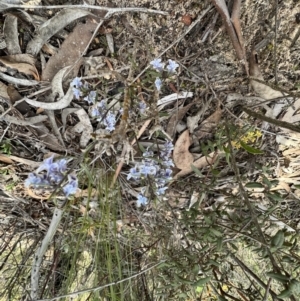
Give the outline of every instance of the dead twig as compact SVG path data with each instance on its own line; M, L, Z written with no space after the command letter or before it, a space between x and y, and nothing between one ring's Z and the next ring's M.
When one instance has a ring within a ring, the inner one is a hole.
M239 19L240 12L241 0L235 0L234 3L232 12L231 17L226 4L224 0L210 0L214 5L221 16L225 27L228 34L229 35L236 53L239 60L243 61L247 75L249 75L246 57L246 53L244 45L244 42L241 31L240 18Z
M168 15L168 13L163 11L137 7L131 7L115 8L100 6L89 5L85 4L79 5L48 5L42 6L44 5L23 5L11 4L7 4L7 8L12 8L33 9L59 9L72 8L89 9L100 10L104 10L108 12L110 16L114 14L132 12L151 13L155 14Z

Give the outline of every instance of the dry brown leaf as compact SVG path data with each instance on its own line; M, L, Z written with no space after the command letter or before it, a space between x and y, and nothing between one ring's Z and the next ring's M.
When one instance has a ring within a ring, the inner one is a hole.
M175 134L176 130L176 126L179 121L183 118L190 108L194 103L190 103L184 107L180 108L178 111L173 114L168 123L167 129L166 131L169 135L169 136L173 138Z
M4 56L0 57L0 61L5 67L14 69L18 70L18 72L33 76L36 80L40 80L40 78L37 70L34 64L35 60L31 55L27 54L16 54L18 55L14 55Z
M33 106L42 108L48 110L58 110L66 108L70 104L74 97L72 87L69 87L69 88L65 95L60 99L56 102L48 103L44 102L40 102L32 99L26 98L25 99L26 102Z
M195 136L199 139L203 138L212 133L219 123L220 119L221 119L222 111L219 106L218 106L217 110L211 115L201 123L200 128L196 131L194 133Z
M188 174L193 172L191 165L192 165L197 168L200 169L212 164L216 159L218 157L219 153L213 152L206 157L205 156L200 158L194 162L190 163L185 169L183 169L174 176L174 179L177 179Z
M254 80L250 80L250 83L253 88L255 92L258 96L267 100L269 100L284 96L284 93L281 92L273 89L267 85ZM249 68L250 76L257 79L261 81L265 81L260 70L257 60L257 53L253 50L250 56L249 64Z
M192 154L189 152L189 148L191 144L191 139L189 134L189 130L185 130L179 137L175 144L173 154L173 159L175 164L177 168L182 169L187 169L192 164L194 159Z
M87 18L86 23L78 23L74 29L65 40L61 46L57 54L51 57L48 61L45 68L42 73L42 79L47 81L51 81L57 72L62 68L68 66L74 65L74 62L81 58L83 53L91 38L93 33L96 29L98 24L91 18ZM77 66L73 69L71 77L75 77L82 62L79 62Z
M18 18L15 16L11 14L7 14L5 20L3 28L4 36L5 39L7 52L12 55L15 54L19 54L21 53L21 49L19 44L18 23Z
M0 96L6 99L9 99L9 96L7 92L7 87L8 89L7 85L6 85L2 82L0 80Z
M92 14L87 10L75 8L70 9L68 8L60 11L50 19L39 27L35 34L34 38L29 42L27 46L26 53L32 54L33 56L37 55L42 47L52 36L65 27L73 21L80 18ZM76 48L80 45L74 44L73 43L73 48L77 49Z

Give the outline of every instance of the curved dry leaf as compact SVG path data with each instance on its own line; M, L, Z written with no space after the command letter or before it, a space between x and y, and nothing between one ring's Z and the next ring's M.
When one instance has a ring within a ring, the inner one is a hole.
M183 118L190 108L194 103L195 102L193 102L179 109L178 110L178 111L173 114L168 123L166 132L170 137L174 137L176 130L176 126L179 121Z
M67 66L58 71L56 75L54 77L51 83L52 89L52 93L55 98L58 95L59 98L62 98L64 95L63 87L62 86L62 82L64 77L66 73L69 69L69 66Z
M0 78L10 83L15 85L28 86L34 86L40 84L40 82L33 80L29 80L16 78L5 74L1 72L0 73Z
M273 89L267 85L254 80L250 80L250 83L253 88L255 92L258 96L267 100L269 100L281 97L285 95L284 93ZM249 64L249 68L250 76L257 79L261 81L264 81L262 74L258 65L257 58L257 53L253 50L250 56Z
M174 179L177 179L181 177L189 174L193 172L192 165L197 168L200 169L212 164L216 159L220 153L213 152L206 156L208 157L204 156L191 163L184 169L183 169L174 176Z
M213 133L214 130L219 123L220 119L221 119L222 111L219 106L218 106L217 110L211 115L201 123L199 130L195 131L194 134L198 139L204 138L205 137L210 134Z
M7 87L8 89L7 85L6 85L2 82L0 80L0 96L6 99L9 99L9 96L7 92Z
M10 55L16 54L20 54L21 53L21 49L19 43L18 24L18 18L15 16L11 14L7 14L4 24L3 28L5 43L6 41L6 46L7 50Z
M27 118L24 120L22 120L18 118L11 116L6 115L0 119L4 118L2 119L11 123L23 126L31 126L34 124L45 121L48 117L44 115L40 115L28 118Z
M193 92L188 92L184 91L179 93L174 93L170 95L164 97L158 100L157 103L158 109L161 110L165 107L164 106L168 105L174 101L179 99L183 99L191 97L193 97Z
M86 23L78 23L74 29L63 42L57 54L56 54L49 59L42 73L42 79L47 81L51 81L54 76L62 68L66 66L74 65L74 62L81 58L83 53L91 38L93 33L97 27L97 23L92 20L91 18L87 18ZM72 76L76 76L81 63L80 61L73 70ZM76 45L76 47L73 46Z
M55 34L62 29L75 20L80 18L92 14L88 11L83 9L63 9L53 17L46 22L38 29L35 37L29 42L27 46L26 53L29 53L35 56L37 55L42 47L47 41L49 39ZM75 44L75 49L77 46Z
M180 135L175 144L173 154L173 159L175 164L177 168L182 169L187 169L192 164L194 159L192 154L189 152L189 148L191 144L191 139L189 134L189 130L186 130Z
M42 108L48 110L57 110L66 108L71 102L73 98L73 90L70 86L66 94L58 101L49 103L41 102L34 100L26 98L25 101L31 105L33 106Z
M0 57L0 61L5 67L14 69L18 70L18 72L33 76L36 80L40 80L40 78L37 70L34 64L29 63L22 61L22 58L23 56L25 61L25 57L22 55L19 54L17 55L6 56Z
M92 127L90 119L87 113L84 109L80 109L74 113L79 117L80 122L73 127L73 131L78 133L82 133L80 140L80 147L82 148L86 147L86 146L91 138L91 133L93 133L93 127Z

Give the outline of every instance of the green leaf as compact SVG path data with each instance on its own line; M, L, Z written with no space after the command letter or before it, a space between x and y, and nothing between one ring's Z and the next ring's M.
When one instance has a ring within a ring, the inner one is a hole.
M283 199L279 194L274 192L275 193L266 193L267 196L272 199L276 201L283 201Z
M264 152L258 149L252 147L246 144L242 141L240 141L241 146L248 152L252 154L263 154Z
M192 284L193 287L196 287L203 286L212 279L211 278L210 276L208 277L202 278Z
M268 272L265 274L269 277L279 281L285 283L290 280L290 277L283 275L279 273L269 272Z
M245 186L245 187L250 188L264 188L264 185L260 184L262 183L254 182L248 182Z
M197 168L192 164L191 163L191 168L195 173L197 175L202 178L205 177L203 175L198 168Z

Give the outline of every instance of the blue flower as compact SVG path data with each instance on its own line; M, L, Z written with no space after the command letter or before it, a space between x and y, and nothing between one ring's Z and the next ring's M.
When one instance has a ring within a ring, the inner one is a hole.
M73 88L73 94L77 100L79 100L81 95L82 95L82 93L79 89L75 88Z
M41 178L35 174L34 173L30 173L28 176L28 177L25 181L24 185L26 186L24 187L28 187L32 185L35 186L39 185L41 182Z
M114 130L115 130L116 118L116 117L113 113L109 112L108 113L103 121L103 123L106 127L106 130L110 131L110 132Z
M155 85L157 90L160 91L161 89L162 84L162 80L161 79L157 77L155 81Z
M135 180L140 178L141 176L141 174L138 169L137 167L137 166L130 169L130 173L128 174L127 179L128 180L132 178L135 179Z
M167 167L174 167L175 166L172 159L164 159L166 160L162 161L162 165L166 166Z
M77 190L78 186L78 181L76 176L74 175L68 175L68 181L70 182L63 187L63 191L66 196L67 197L72 194L75 194Z
M97 106L100 111L103 111L107 109L107 101L108 100L105 99L101 100L101 101L97 103Z
M153 68L159 72L162 72L165 64L161 62L161 58L158 58L153 60L150 62L150 66L151 64Z
M141 114L144 114L145 110L146 110L147 106L145 102L139 102L139 110Z
M55 162L55 167L57 172L64 173L67 169L67 162L69 162L65 159L61 159Z
M166 187L161 187L157 189L156 194L159 196L164 195L166 190L168 189L167 185Z
M53 166L54 162L53 164L54 155L52 155L52 156L44 160L40 166L36 171L38 174L41 171L46 170L48 173L52 168L53 170Z
M168 59L169 63L166 67L169 73L174 73L176 72L176 68L180 66L174 61L170 59L169 60Z
M96 98L97 94L96 91L90 91L88 95L89 96L84 97L84 100L88 102L88 104L92 104L95 103Z
M75 77L70 84L72 87L81 88L83 84L82 85L81 78L77 77Z
M151 162L144 162L144 164L142 164L139 166L140 170L140 173L145 176L151 175L155 175L157 171L157 169L155 165Z
M137 201L137 207L140 207L141 205L145 206L148 202L148 198L141 194L138 194Z
M149 157L147 158L152 157L154 156L154 155L153 151L150 150L149 152L148 148L143 154L143 157Z
M98 108L93 106L90 111L90 115L93 117L97 117L101 116L100 112L99 112Z

